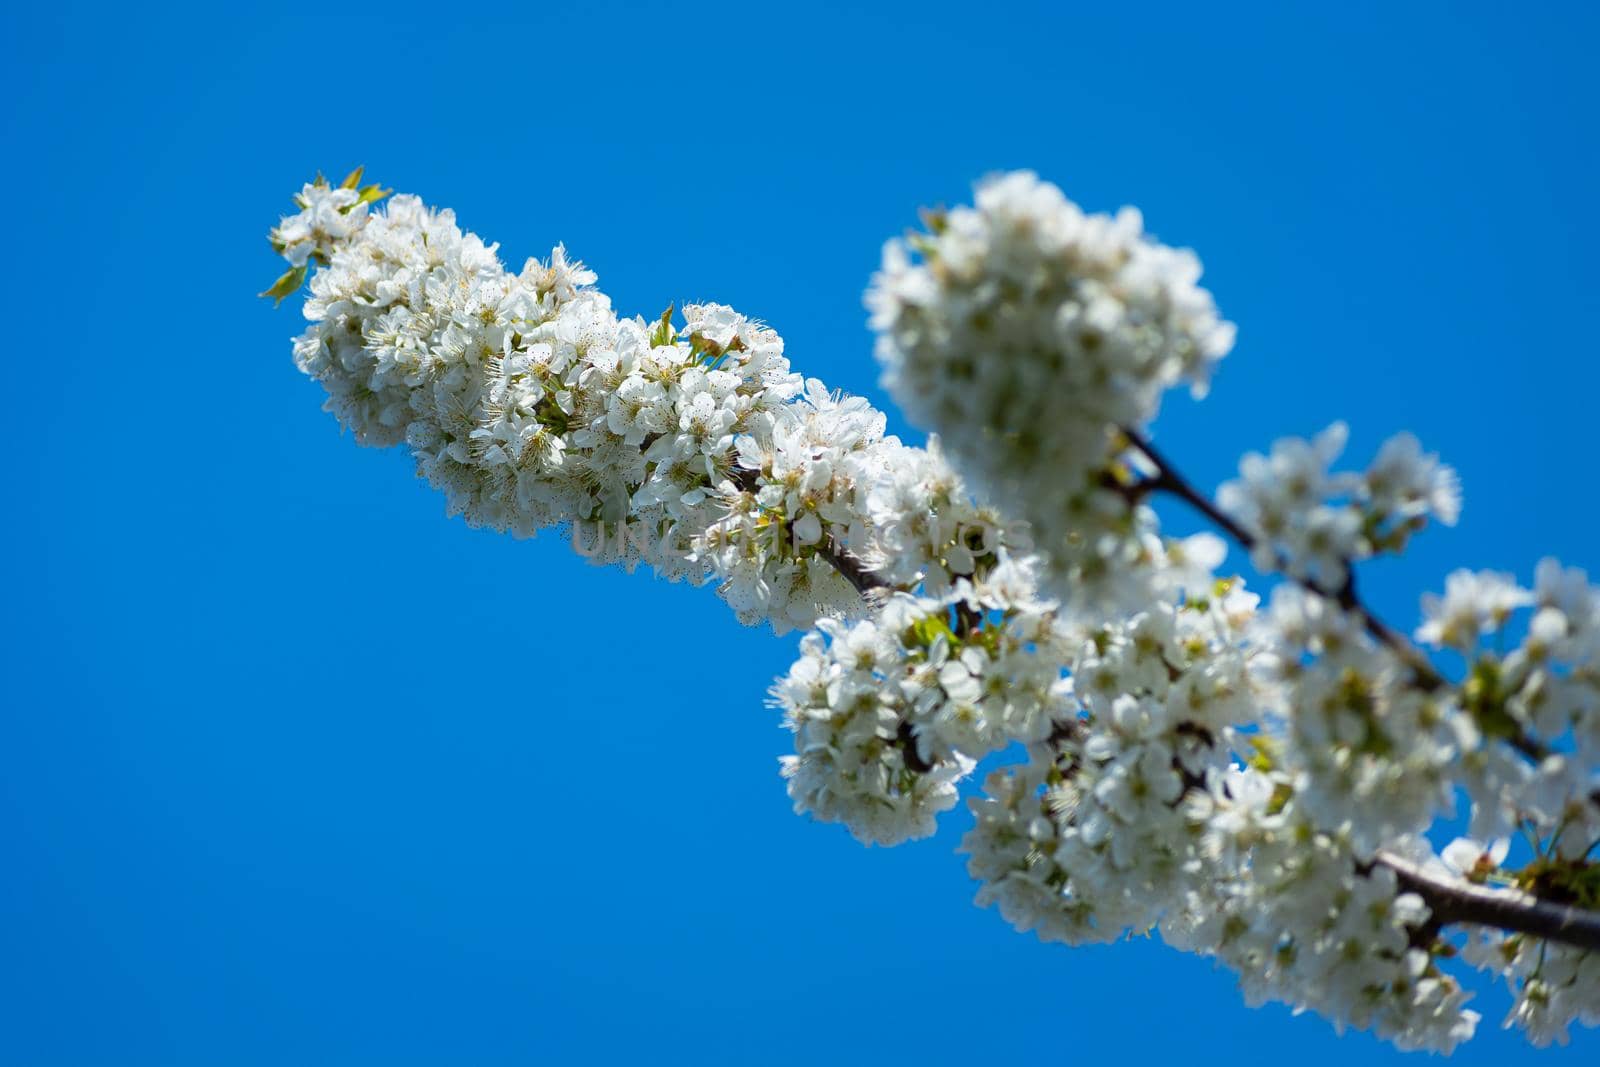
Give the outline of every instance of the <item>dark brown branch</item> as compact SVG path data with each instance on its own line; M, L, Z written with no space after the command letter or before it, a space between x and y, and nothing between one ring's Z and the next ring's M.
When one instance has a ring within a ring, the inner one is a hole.
M827 562L863 596L877 590L890 588L889 584L866 568L860 559L831 540L817 549L818 556ZM729 478L741 491L753 494L759 490L763 476L761 472L735 465L729 473Z
M908 769L918 774L925 774L931 772L935 765L922 758L918 748L914 731L910 722L902 719L895 738L895 744L900 750L902 760Z
M1600 951L1600 913L1542 899L1518 889L1496 889L1427 871L1409 860L1387 852L1379 852L1373 863L1393 869L1402 889L1420 895L1431 911L1430 923L1440 926L1467 924L1513 931L1562 943L1590 951Z
M877 575L867 569L860 559L835 543L830 543L818 548L818 555L827 562L854 587L859 594L865 596L874 591L889 588L889 584Z
M1280 559L1278 569L1306 590L1333 601L1356 620L1372 638L1388 648L1411 670L1414 684L1427 693L1448 687L1449 682L1416 646L1372 612L1358 596L1354 569L1347 560L1345 581L1338 589L1330 589L1312 580L1290 574ZM1179 498L1203 515L1249 553L1259 547L1260 539L1221 510L1184 478L1174 465L1150 442L1132 429L1124 427L1120 430L1128 441L1155 466L1157 474L1139 483L1142 492L1163 491ZM1536 762L1548 755L1548 750L1535 738L1522 731L1505 737L1505 741L1525 757Z
M1336 602L1362 625L1363 629L1377 641L1391 649L1412 671L1417 687L1430 692L1446 686L1447 682L1434 666L1409 641L1379 618L1359 600L1356 590L1353 569L1346 567L1347 577L1339 588L1331 590L1312 580L1289 575L1291 579L1309 591ZM1121 432L1156 468L1157 474L1143 483L1149 490L1166 492L1182 500L1200 513L1248 552L1253 552L1260 544L1259 539L1194 488L1165 456L1140 434L1128 428L1122 428Z

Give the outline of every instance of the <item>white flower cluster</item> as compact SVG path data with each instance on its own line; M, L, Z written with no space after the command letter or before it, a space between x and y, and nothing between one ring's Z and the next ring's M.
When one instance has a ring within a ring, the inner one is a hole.
M688 305L681 334L670 320L619 319L591 273L557 247L547 264L530 260L519 274L502 269L494 247L459 229L451 212L427 210L415 197L401 196L371 214L352 190L308 185L302 213L274 231L286 257L305 262L308 240L328 265L313 276L305 314L312 324L294 345L297 364L328 390L327 408L366 445L407 444L419 471L469 523L525 537L557 524L573 524L595 562L633 566L642 560L668 579L712 580L743 622L770 621L778 632L861 611L862 596L826 557L845 548L882 564L909 588L924 576L940 590L994 556L1002 543L997 518L965 501L959 483L939 458L883 435L884 417L858 398L840 398L790 372L778 334L720 305ZM876 523L890 531L880 547Z
M1600 1026L1600 953L1588 952L1524 935L1474 928L1474 935L1463 952L1463 958L1485 970L1503 976L1516 999L1504 1025L1522 1028L1532 1043L1541 1047L1569 1042L1568 1028L1575 1022L1591 1027Z
M1293 585L1276 589L1268 612L1259 621L1254 643L1269 654L1258 661L1268 689L1262 706L1277 718L1286 737L1282 759L1294 773L1297 805L1318 827L1343 828L1357 854L1365 858L1390 840L1427 829L1438 812L1450 810L1458 764L1480 748L1481 735L1447 692L1429 692L1415 685L1410 669L1363 631L1360 623L1331 600Z
M1131 779L1075 784L1094 764L1076 749L1041 758L1042 746L1024 768L990 776L985 797L973 803L979 824L967 837L973 875L985 881L977 901L997 904L1008 921L1049 941L1106 941L1159 924L1163 939L1182 950L1210 956L1237 972L1248 1003L1277 1000L1362 1029L1370 1028L1401 1047L1447 1051L1473 1034L1479 1015L1463 1007L1469 995L1454 978L1440 971L1428 951L1427 908L1416 894L1401 891L1393 870L1360 863L1344 837L1319 830L1294 807L1289 776L1236 768L1218 773L1215 754L1206 754L1208 786L1180 794L1171 769L1152 760ZM1107 812L1108 798L1116 811L1142 810L1132 823Z
M977 824L964 840L971 874L982 882L978 904L995 904L1008 921L1045 939L1075 943L1112 940L1153 926L1199 870L1198 844L1203 826L1182 802L1187 791L1228 765L1232 727L1250 721L1254 711L1254 689L1243 639L1257 599L1236 582L1223 582L1211 595L1190 597L1184 604L1162 603L1125 621L1078 634L1071 672L1082 716L1046 744L1031 747L1027 765L995 771L986 784L986 795L971 801Z
M300 211L283 219L269 236L273 246L294 267L303 267L312 260L325 265L336 246L358 232L366 222L368 197L352 183L333 188L323 181L305 184L294 200Z
M1443 597L1429 593L1422 595L1422 607L1425 620L1414 633L1417 641L1436 648L1447 647L1469 654L1475 652L1482 637L1502 631L1515 611L1532 603L1532 594L1518 586L1512 576L1500 573L1459 570L1448 576ZM1551 616L1541 622L1541 628L1556 618Z
M874 617L850 625L826 619L802 642L801 657L771 692L795 738L796 754L781 761L796 812L843 824L862 842L889 845L934 833L936 815L956 804L955 781L967 774L981 757L1014 741L1036 742L1070 714L1069 685L1061 675L1053 615L1043 606L1025 599L1026 576L1015 573L1016 564L1002 562L989 580L974 585L962 578L947 597L937 599L899 594L886 601Z
M1417 894L1402 890L1394 869L1360 861L1345 834L1324 829L1298 808L1290 774L1237 768L1213 778L1208 795L1192 797L1191 814L1205 820L1203 874L1193 880L1184 907L1171 913L1162 924L1163 938L1177 947L1213 957L1238 973L1246 1000L1252 1005L1277 1000L1380 1035L1403 1049L1450 1050L1473 1035L1480 1015L1464 1007L1470 996L1455 978L1441 971L1431 955L1432 937L1424 933L1430 910ZM1417 839L1401 839L1390 846L1409 853L1427 853L1426 845Z
M1163 391L1185 380L1202 393L1215 363L1232 347L1233 327L1219 320L1209 293L1195 285L1201 268L1194 254L1162 246L1144 236L1139 213L1127 208L1114 217L1084 213L1055 187L1026 172L998 176L978 185L975 205L930 218L930 233L890 243L867 297L885 384L912 422L942 434L954 462L983 496L1032 525L1051 592L1064 600L1137 607L1149 599L1136 576L1149 520L1106 484L1121 451L1119 428L1143 427L1155 414Z
M1006 519L995 508L976 504L962 480L946 462L938 437L931 437L926 449L904 448L887 457L888 475L878 480L870 492L866 507L876 536L870 561L873 571L888 583L904 588L921 587L928 596L944 596L952 590L956 580L986 573L1003 554L1014 558L1028 555L1030 536L1026 526Z
M1600 598L1584 572L1547 559L1537 566L1533 590L1522 589L1508 574L1458 571L1448 577L1444 596L1423 596L1424 620L1415 635L1424 644L1452 649L1466 657L1470 668L1453 695L1487 737L1504 741L1465 761L1463 782L1474 802L1473 833L1488 840L1523 830L1548 843L1553 855L1580 862L1600 841L1600 716ZM1507 651L1506 635L1516 614L1525 609L1530 613L1521 643Z
M1264 573L1280 569L1297 578L1314 582L1327 593L1337 592L1346 578L1348 564L1383 551L1402 551L1410 535L1432 518L1452 526L1460 514L1460 484L1453 469L1440 463L1437 456L1423 453L1415 437L1405 432L1387 440L1365 473L1330 473L1330 467L1343 451L1349 433L1345 424L1336 422L1310 441L1291 437L1275 442L1269 456L1251 452L1241 460L1239 480L1226 483L1218 491L1218 504L1256 538L1253 563Z
M833 545L869 545L866 499L872 487L893 475L890 460L901 449L896 439L883 437L884 416L860 398L834 398L813 378L800 401L760 415L736 441L736 460L740 468L757 474L756 488L724 494L718 502L724 514L703 533L700 555L713 564L729 604L746 621L777 617L785 607L791 624L808 627L819 615L837 617L858 613L863 603L860 594L818 551Z

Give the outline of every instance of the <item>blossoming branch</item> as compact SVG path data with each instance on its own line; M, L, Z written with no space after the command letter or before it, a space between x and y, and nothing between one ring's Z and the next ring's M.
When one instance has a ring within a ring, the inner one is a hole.
M1234 339L1200 282L1199 260L1148 238L1137 213L1089 215L1030 173L1005 174L980 183L974 205L925 215L923 230L888 244L867 298L886 386L911 420L934 435L920 448L886 435L882 413L792 371L777 333L720 304L687 305L652 318L622 317L563 247L513 273L451 214L362 182L359 170L339 185L307 184L271 239L291 267L266 294L284 300L311 282L294 361L327 391L326 409L365 446L404 447L453 515L519 537L566 527L585 558L713 587L743 623L806 631L797 662L770 692L795 740L782 769L796 809L881 846L930 835L985 756L1004 761L968 800L976 820L963 845L979 896L1019 929L1075 945L1149 931L1235 971L1248 1003L1280 1000L1413 1048L1450 1049L1475 1031L1470 982L1483 974L1506 982L1515 998L1508 1022L1542 1045L1600 1018L1600 597L1582 572L1540 562L1530 589L1505 574L1456 572L1409 638L1373 613L1357 594L1357 565L1460 513L1455 473L1401 433L1362 470L1338 470L1344 427L1244 457L1238 478L1208 499L1151 440L1162 394L1181 385L1200 395ZM1161 535L1152 500L1182 500L1215 529L1179 539ZM1275 584L1267 604L1223 566L1227 537ZM1472 835L1436 849L1427 834L1468 798ZM1467 665L1452 677L1423 650L1446 648Z

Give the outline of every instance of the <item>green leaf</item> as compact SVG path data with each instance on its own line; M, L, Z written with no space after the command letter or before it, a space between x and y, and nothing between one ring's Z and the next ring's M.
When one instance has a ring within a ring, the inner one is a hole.
M351 204L343 206L339 210L341 214L346 214L361 204L375 202L391 194L393 189L382 189L378 184L373 184L360 189L357 201Z
M676 331L672 328L671 320L676 306L670 303L660 317L657 324L650 337L650 342L653 347L661 347L673 344L676 339Z
M276 307L285 298L297 292L303 283L308 269L303 265L298 267L293 267L278 278L270 288L257 295L261 297L274 297Z
M946 617L937 614L925 617L908 628L905 643L912 646L922 648L930 648L941 635L954 643L954 634Z
M1255 769L1264 773L1272 771L1278 764L1278 745L1273 739L1265 735L1252 735L1246 739L1253 752L1247 762Z
M384 189L375 183L360 189L357 202L340 210L346 213L357 205L376 202L390 195L394 191L390 189Z
M364 166L358 166L344 178L339 187L343 189L354 189L358 188L364 170Z

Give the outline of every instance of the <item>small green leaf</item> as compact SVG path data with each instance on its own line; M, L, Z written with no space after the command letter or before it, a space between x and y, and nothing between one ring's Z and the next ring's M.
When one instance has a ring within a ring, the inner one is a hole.
M274 297L276 307L285 298L297 292L303 283L308 269L303 265L298 267L293 267L278 278L270 288L257 295L261 297Z
M339 208L340 214L346 214L361 204L375 202L391 194L393 189L382 189L378 184L373 184L360 189L357 201Z
M357 201L339 209L341 213L348 213L360 204L370 203L378 201L392 193L393 189L384 189L375 183L360 189Z
M1293 787L1287 783L1279 782L1275 786L1268 803L1267 810L1267 815L1275 815L1281 813L1288 805L1293 796Z
M340 185L341 189L354 189L358 188L364 170L364 166L358 166L344 178Z
M660 317L657 324L650 337L650 342L653 347L660 347L672 345L676 339L676 332L670 323L676 306L670 303Z

